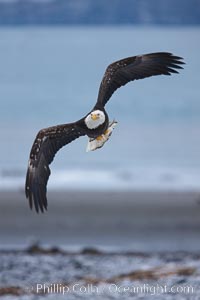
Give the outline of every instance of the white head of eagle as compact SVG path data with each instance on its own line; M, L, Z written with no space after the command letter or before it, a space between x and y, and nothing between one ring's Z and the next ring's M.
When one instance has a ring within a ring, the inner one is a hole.
M94 110L96 111L92 111L85 119L85 122L86 126L90 129L94 129L101 125L105 122L105 115L103 111L99 110Z

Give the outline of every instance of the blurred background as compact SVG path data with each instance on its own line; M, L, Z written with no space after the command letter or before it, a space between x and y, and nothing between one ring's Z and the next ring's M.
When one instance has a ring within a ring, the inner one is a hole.
M200 187L200 95L199 77L200 61L200 1L196 0L139 0L75 0L0 0L0 135L1 145L0 168L0 231L1 247L14 246L22 246L33 240L37 240L47 244L57 244L66 246L83 245L100 245L112 247L128 247L139 250L173 249L199 249L200 209L198 204ZM51 166L52 173L48 186L49 212L43 216L30 211L23 192L28 156L35 136L40 129L77 120L83 116L94 106L101 80L107 65L114 61L129 56L158 51L168 51L184 58L186 65L179 75L154 77L131 83L117 91L106 106L111 120L116 119L118 124L109 142L100 150L89 153L85 152L87 141L86 137L81 138L59 151Z
M200 93L199 77L200 61L200 0L194 0L30 0L0 0L0 192L0 296L2 300L27 300L39 299L36 290L36 284L93 284L101 289L101 295L71 292L70 299L138 299L137 294L116 292L109 293L108 287L112 282L122 287L138 285L143 287L146 282L148 287L184 285L191 285L194 292L154 295L155 299L190 299L199 297L200 265ZM102 149L86 154L87 137L83 137L66 146L58 152L51 166L52 173L48 185L48 212L39 215L30 210L24 194L24 184L29 153L35 136L40 129L77 120L86 114L95 104L101 79L107 66L112 62L129 56L160 51L167 51L184 58L186 64L179 75L154 77L130 83L115 92L106 107L111 120L116 119L118 124L111 138ZM142 293L142 299L149 299L149 294ZM44 299L55 299L49 293ZM57 295L56 299L63 299L63 294Z

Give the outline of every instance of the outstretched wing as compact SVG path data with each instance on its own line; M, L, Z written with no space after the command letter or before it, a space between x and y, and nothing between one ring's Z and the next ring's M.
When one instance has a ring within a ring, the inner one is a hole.
M41 130L38 133L31 149L28 167L26 178L25 190L26 196L29 200L30 207L32 210L33 202L37 212L41 211L42 213L47 207L47 200L46 196L47 186L47 182L50 175L50 170L49 166L53 159L56 153L60 148L76 139L81 136L85 135L85 131L76 124L78 123L72 123L70 124L60 125Z
M126 58L115 62L109 65L106 70L100 86L97 102L97 105L101 106L105 106L105 105L112 95L117 89L131 81L148 77L156 75L171 75L171 73L178 73L177 69L182 69L181 64L184 64L181 57L175 56L173 54L165 52L157 52L159 53L154 53L136 56Z

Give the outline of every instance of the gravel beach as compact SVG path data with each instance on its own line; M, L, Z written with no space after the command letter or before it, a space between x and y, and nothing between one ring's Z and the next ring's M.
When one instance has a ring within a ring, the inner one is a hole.
M27 300L44 298L51 299L147 299L154 293L154 299L174 299L174 293L171 288L178 285L183 289L175 292L177 299L198 299L199 291L200 261L199 251L200 247L200 215L199 196L198 192L146 191L121 192L105 191L64 191L60 192L50 191L48 196L49 202L48 212L44 214L37 214L30 210L22 192L18 191L0 192L1 213L0 224L0 293L1 299L10 300L20 299ZM81 290L74 290L74 284L77 289L83 286ZM161 290L161 286L166 286L165 291ZM62 294L64 286L68 290ZM141 289L136 292L136 287Z

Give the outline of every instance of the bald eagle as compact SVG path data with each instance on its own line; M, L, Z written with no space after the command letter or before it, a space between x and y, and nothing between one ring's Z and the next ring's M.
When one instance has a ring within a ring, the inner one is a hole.
M109 65L106 70L100 85L97 101L93 109L85 116L76 122L50 127L39 131L32 146L29 159L25 187L25 191L26 197L29 201L30 208L35 207L36 212L47 210L47 199L46 195L47 189L47 182L50 175L50 170L49 166L53 160L55 155L60 148L70 143L81 136L88 136L89 140L87 148L87 151L92 151L102 147L109 138L117 122L114 121L109 123L108 115L105 109L105 105L117 89L131 81L157 75L171 75L171 73L178 73L177 69L182 69L181 65L184 64L182 58L166 52L159 52L129 57L115 62Z

